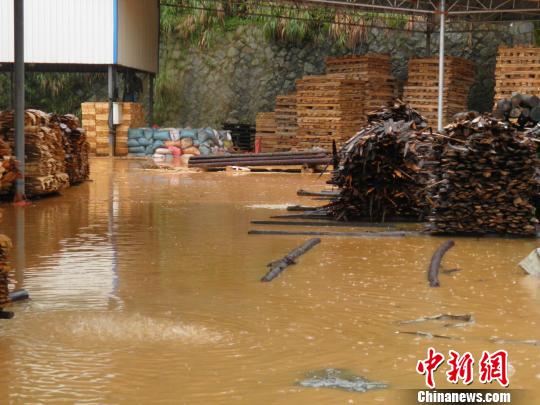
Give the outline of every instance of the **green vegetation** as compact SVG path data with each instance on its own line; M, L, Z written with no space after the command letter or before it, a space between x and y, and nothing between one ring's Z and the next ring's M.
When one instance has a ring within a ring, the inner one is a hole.
M248 1L241 4L228 0L168 0L162 4L162 29L165 33L176 32L186 40L201 47L209 47L214 39L226 32L236 30L240 25L255 24L262 26L267 39L295 43L301 43L305 41L324 41L330 39L344 47L353 48L366 39L370 27L380 27L384 29L411 28L415 24L404 15L392 14L380 14L325 8L316 8L298 5L292 6L288 5L284 6L270 2L261 1L252 3Z
M106 98L107 79L105 74L75 73L36 73L28 72L25 77L26 83L26 105L30 108L40 109L48 112L65 113L80 113L80 105L82 100L89 100L96 97ZM8 109L10 101L10 75L0 73L0 110Z

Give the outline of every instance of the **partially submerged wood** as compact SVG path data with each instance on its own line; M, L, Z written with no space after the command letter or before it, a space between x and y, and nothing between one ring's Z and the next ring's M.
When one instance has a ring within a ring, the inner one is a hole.
M323 197L332 197L339 196L339 191L327 191L313 192L301 189L297 191L297 195L300 196L304 196Z
M326 236L349 237L394 237L417 236L422 234L418 232L395 231L381 232L331 232L319 231L315 232L305 231L289 231L267 230L250 230L247 234L254 235L279 235L312 236Z
M261 278L261 282L270 282L275 278L289 266L293 264L296 264L295 260L299 257L307 252L321 242L321 239L317 238L309 240L300 246L291 251L290 253L283 257L283 258L268 264L269 270L266 275Z
M396 331L396 333L401 334L405 334L414 335L427 338L435 338L453 340L461 340L462 338L430 333L431 332L417 331Z
M447 327L452 326L461 326L467 324L474 323L474 318L472 314L452 315L454 314L440 314L438 315L421 317L413 320L399 321L398 324L411 324L427 322L432 321L440 321L445 322L449 321L453 323L443 325ZM460 323L454 323L458 321Z
M319 227L355 227L378 228L393 228L396 226L393 224L389 224L362 222L353 222L331 221L319 222L297 221L287 221L265 220L254 220L250 223L258 225L268 225L291 226L296 226Z
M450 240L445 242L437 249L432 258L428 271L427 277L431 287L439 287L440 285L438 275L442 259L446 252L450 249L455 245L454 241Z

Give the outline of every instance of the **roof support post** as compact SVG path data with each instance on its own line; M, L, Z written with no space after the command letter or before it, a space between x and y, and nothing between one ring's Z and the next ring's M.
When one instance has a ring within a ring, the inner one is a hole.
M444 106L443 102L444 86L445 50L445 0L440 0L440 30L439 53L439 70L438 101L438 120L437 127L438 131L443 131L443 112Z
M13 90L15 115L14 113L15 151L16 158L19 164L19 169L21 173L21 177L16 180L15 202L21 201L25 199L25 140L24 127L25 105L25 79L24 50L24 0L14 0L14 69L13 74L14 88Z
M154 123L154 116L153 118L154 112L154 81L155 75L153 74L149 74L149 101L148 122L148 127L152 127Z
M114 156L116 147L115 131L115 127L113 121L113 104L116 100L117 94L117 82L116 84L117 77L116 66L112 65L108 65L108 91L109 113L108 119L109 129L109 156Z

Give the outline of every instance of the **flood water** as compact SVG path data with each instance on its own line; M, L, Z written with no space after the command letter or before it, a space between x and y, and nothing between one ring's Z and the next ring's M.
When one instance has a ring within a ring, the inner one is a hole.
M63 196L44 199L24 209L3 205L0 229L14 240L17 211L24 211L26 255L10 252L13 263L25 268L16 270L17 288L27 288L33 300L10 306L16 313L15 319L0 322L0 403L165 404L334 404L406 403L407 389L425 388L424 378L415 372L416 364L431 346L446 354L450 348L462 353L470 350L478 361L483 350L509 350L510 388L527 390L537 402L540 384L540 346L490 342L493 337L511 340L540 339L540 279L525 275L516 264L538 245L536 240L456 238L456 245L444 258L444 268L460 268L460 272L440 276L441 288L429 288L425 274L433 251L446 239L431 237L379 238L327 238L271 283L260 283L268 262L278 259L309 237L305 236L271 236L247 235L248 229L281 229L285 227L250 225L250 221L287 213L281 207L291 204L321 204L295 194L299 187L316 191L325 187L325 178L307 174L253 174L161 172L142 170L138 161L96 159L92 161L92 181L66 191ZM329 368L346 369L371 381L388 383L389 388L362 393L297 386L308 371ZM398 322L442 313L474 314L475 324L452 328L436 322L402 325ZM422 331L456 338L442 339L395 333L399 331ZM447 387L444 365L436 374L437 387ZM351 228L323 228L327 231L347 231ZM476 382L468 387L487 388ZM317 228L287 228L313 231Z

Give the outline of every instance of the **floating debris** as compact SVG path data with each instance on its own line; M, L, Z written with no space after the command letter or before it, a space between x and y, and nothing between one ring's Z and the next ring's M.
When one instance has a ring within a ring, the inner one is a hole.
M491 337L490 342L498 344L520 344L525 345L540 346L540 340L528 339L523 340L503 339L496 338L492 338Z
M372 382L347 370L330 368L308 372L305 376L308 378L297 383L302 387L319 388L327 388L340 389L348 391L361 392L365 392L371 390L388 388L388 385L384 383Z
M468 324L474 323L474 318L472 314L455 315L449 314L440 314L438 315L421 317L413 320L399 321L398 324L410 324L426 322L433 321L461 321L458 323L450 323L443 326L447 327L453 327L464 326Z
M453 340L462 340L462 338L450 336L435 334L429 333L431 332L417 331L396 331L397 334L405 334L414 335L431 339L434 338Z

